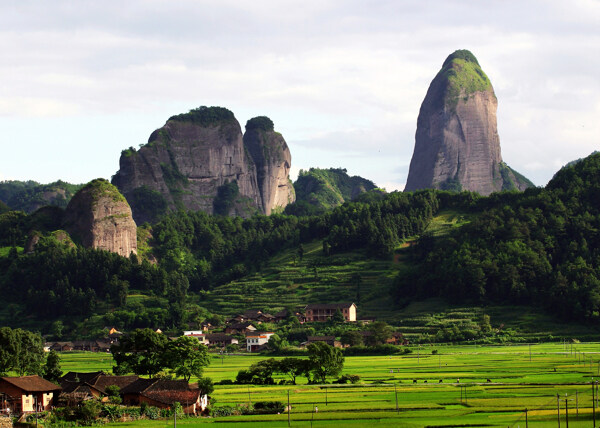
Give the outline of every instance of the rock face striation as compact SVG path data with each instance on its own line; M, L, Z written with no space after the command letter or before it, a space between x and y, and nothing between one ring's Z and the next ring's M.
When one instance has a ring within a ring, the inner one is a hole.
M181 209L247 217L257 212L269 214L276 207L283 207L293 199L287 186L291 157L283 137L273 131L271 120L271 129L263 129L262 118L252 119L247 143L243 137L240 126L231 111L220 107L200 107L189 112L171 117L164 126L152 133L147 144L136 150L131 148L122 152L119 170L112 180L132 206L134 217L137 222L152 221L168 210Z
M74 195L67 207L65 213L65 228L70 235L84 246L114 252L128 258L131 253L137 254L137 228L132 216L132 211L125 199L114 186L104 179L96 179L85 186Z
M457 50L445 60L441 69L431 83L421 107L418 118L414 152L411 162L405 192L428 188L456 191L464 190L477 192L484 195L503 190L522 190L534 186L533 183L506 165L502 160L496 119L497 101L491 82L483 71L474 55L466 50Z
M294 187L289 178L289 173L291 165L291 153L282 135L274 131L274 123L267 117L261 116L249 120L246 125L246 131L243 137L244 144L253 160L256 168L257 182L261 199L261 209L264 214L269 215L274 211L281 211L287 205L295 201Z

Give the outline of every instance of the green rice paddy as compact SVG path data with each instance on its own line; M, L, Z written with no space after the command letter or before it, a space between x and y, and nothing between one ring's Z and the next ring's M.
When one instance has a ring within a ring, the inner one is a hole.
M292 409L289 415L291 426L403 426L410 427L433 426L526 426L526 408L528 426L557 426L557 394L560 399L560 421L566 427L565 399L569 408L569 426L592 426L592 382L600 377L600 343L571 344L554 343L546 344L491 346L430 346L412 347L413 353L405 355L369 357L347 357L344 373L361 375L360 384L333 385L307 385L305 378L298 378L298 385L255 386L241 385L216 385L213 395L213 407L242 406L259 401L280 401L287 404L288 391ZM288 426L288 412L278 415L244 415L210 418L182 418L176 424L189 427L207 423L216 423L223 426L260 426L271 427ZM236 372L265 357L237 355L228 355L221 359L215 356L205 375L216 381L235 378ZM111 365L110 354L68 353L63 355L62 364L63 370L91 371L100 369L109 370ZM111 426L161 427L173 426L173 421L139 421L116 423ZM597 416L600 425L600 412Z

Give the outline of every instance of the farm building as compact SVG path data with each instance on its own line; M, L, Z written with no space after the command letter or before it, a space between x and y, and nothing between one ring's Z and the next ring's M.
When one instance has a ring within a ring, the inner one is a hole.
M50 410L56 397L61 390L60 387L36 375L31 376L13 377L0 377L0 403L3 409L7 409L12 414L19 414L38 411Z
M327 321L333 317L338 310L341 312L346 322L355 322L357 318L356 319L357 306L353 303L336 303L332 304L310 304L306 306L305 311L306 322L322 322Z

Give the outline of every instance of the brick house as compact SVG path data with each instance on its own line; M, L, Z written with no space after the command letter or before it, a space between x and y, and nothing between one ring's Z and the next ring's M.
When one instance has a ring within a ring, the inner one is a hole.
M307 322L323 322L332 318L338 310L341 312L346 322L356 322L356 312L357 308L354 303L336 303L332 304L310 304L305 307L305 317Z
M36 375L31 376L15 377L0 377L0 403L3 409L9 409L10 413L19 415L23 413L50 410L56 397L62 388Z
M140 378L136 375L120 376L108 375L100 371L88 373L69 372L60 379L62 390L61 397L68 400L77 397L79 401L90 398L102 399L104 402L106 397L106 388L110 386L117 386L122 389Z
M342 346L340 341L335 340L335 336L308 336L307 338L307 342L305 342L306 345L317 342L323 342L333 347L341 348Z

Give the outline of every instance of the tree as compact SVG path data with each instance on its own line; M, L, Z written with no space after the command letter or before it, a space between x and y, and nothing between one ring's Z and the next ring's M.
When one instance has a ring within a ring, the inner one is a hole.
M18 346L16 342L16 335L12 329L8 327L2 327L0 330L0 374L5 374L13 368L16 362L18 350Z
M289 357L281 359L277 363L277 367L276 371L279 373L287 374L289 377L292 384L296 384L296 377L307 373L310 369L309 360Z
M113 370L116 374L134 373L140 375L148 375L151 377L160 372L164 366L164 353L168 339L164 335L157 333L150 329L136 329L130 335L123 338L120 344L111 346L111 352L117 365Z
M341 343L345 345L354 346L359 346L363 345L363 340L362 336L359 332L354 330L349 330L351 331L345 331L341 336Z
M313 375L313 381L318 381L325 384L326 376L337 376L342 371L344 363L344 357L341 350L339 348L335 348L323 342L316 342L308 345L308 351L310 366L310 371Z
M387 339L391 337L393 333L392 328L386 323L382 321L378 321L373 323L369 325L369 331L372 333L369 337L369 345L378 345L386 343Z
M341 324L345 322L345 319L339 307L331 318L331 323L335 325L337 324Z
M193 376L200 378L202 375L204 367L210 364L208 353L206 346L200 343L195 337L183 336L170 343L166 346L165 355L165 363L176 375L182 377L187 381Z
M60 367L60 356L56 351L52 350L48 354L45 363L43 367L43 377L49 381L57 383L61 376L63 372Z
M120 392L120 387L117 385L109 385L105 390L110 402L114 404L120 404L122 400L121 401Z
M15 329L16 343L18 347L17 356L13 369L17 372L19 376L23 376L27 374L40 374L42 369L42 362L44 358L43 342L41 336L26 330L19 329Z
M200 390L200 394L203 395L210 395L214 390L214 385L212 379L207 377L203 377L198 379L198 389Z

